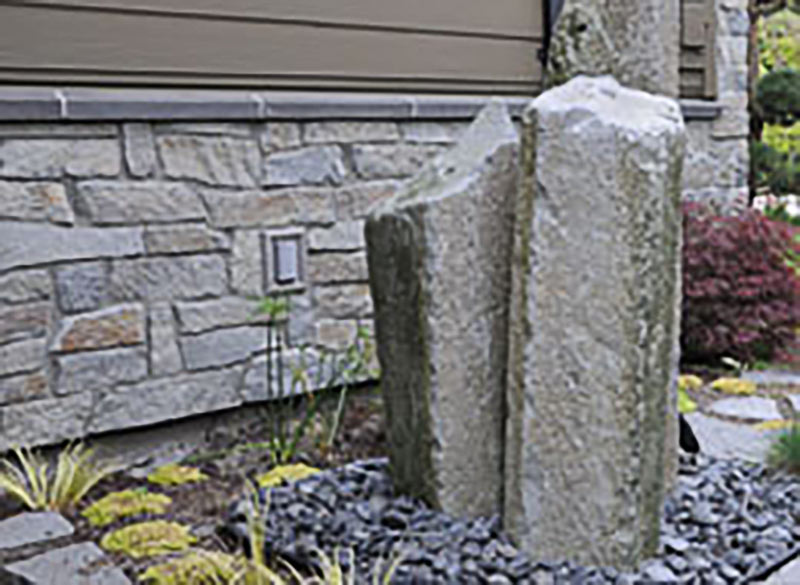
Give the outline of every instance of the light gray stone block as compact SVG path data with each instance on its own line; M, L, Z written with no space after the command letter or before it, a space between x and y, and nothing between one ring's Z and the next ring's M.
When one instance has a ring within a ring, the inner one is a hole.
M321 346L332 350L339 351L345 349L356 340L357 328L357 321L351 320L320 319L315 325L316 337L316 343Z
M270 321L268 315L258 312L260 301L239 297L225 297L220 299L193 302L177 303L176 306L180 329L181 333L198 333L218 328L263 323Z
M329 228L312 228L308 234L308 247L310 251L337 251L341 252L350 251L357 251L365 248L366 244L364 238L364 223L361 219L352 221L340 221Z
M330 224L335 222L334 193L329 187L307 187L264 191L245 190L234 192L205 190L202 194L210 212L212 225L217 228L262 227L284 226L297 223Z
M57 443L66 440L85 436L85 428L90 416L93 401L92 392L83 392L65 397L51 398L7 406L0 409L0 418L2 422L0 429L0 449L4 450L14 445L30 447Z
M246 360L249 356L265 349L266 345L266 331L264 327L252 327L244 326L216 330L192 336L181 336L180 341L181 350L188 370L198 370L229 365Z
M259 174L259 150L254 140L219 136L172 135L157 137L157 145L166 176L175 179L192 179L212 186L216 185L236 187L255 187Z
M58 224L72 225L74 221L74 214L67 198L65 189L62 184L49 182L20 182L0 181L0 218L33 221L48 221Z
M139 255L144 252L141 228L67 228L43 224L35 224L0 221L0 233L4 236L0 242L0 271L18 267L34 266L48 263L100 258L115 258Z
M466 129L468 124L453 122L411 122L402 125L403 135L406 142L415 143L450 144L456 142Z
M264 127L260 140L263 151L269 153L278 150L283 150L300 147L302 143L301 137L300 124L289 122L268 122Z
M123 125L125 159L129 173L136 178L142 178L152 176L155 172L157 164L154 139L151 125L147 123L129 123Z
M36 400L46 397L48 390L48 384L47 379L40 371L35 373L0 379L0 406L10 404Z
M271 186L318 185L327 184L338 185L342 183L347 172L343 159L343 152L339 146L313 146L295 150L275 153L267 156L264 163L264 185Z
M142 381L148 375L147 352L145 346L79 353L71 355L59 356L55 358L56 378L55 394L60 396L93 390L109 390L119 383Z
M103 432L153 424L235 407L241 404L238 388L241 381L241 368L234 368L223 371L213 371L145 381L104 395L96 405L91 422L88 427L89 432Z
M89 262L58 267L54 270L58 302L62 311L69 313L93 310L97 309L107 300L109 291L109 281L107 268L100 262Z
M125 576L122 570L107 564L99 564L104 558L103 552L93 543L80 543L57 549L36 556L27 560L17 562L6 567L8 571L27 579L35 585L130 585L130 581Z
M774 434L768 431L760 431L749 426L725 421L696 412L684 416L698 439L702 453L712 457L726 459L742 459L748 461L761 463L765 461L771 445Z
M49 302L37 302L24 305L18 305L0 309L0 344L32 338L44 337L48 332L52 307Z
M0 302L9 303L20 303L48 299L52 294L52 283L49 275L46 270L21 270L12 272L0 277Z
M773 370L761 371L753 371L745 371L741 377L744 379L749 380L757 384L772 385L789 385L800 386L800 373L788 371Z
M193 134L219 136L223 135L248 138L251 134L251 126L247 123L227 122L218 122L203 121L199 122L188 122L157 124L156 131L161 134Z
M224 260L218 255L196 255L183 257L164 257L119 261L113 263L111 281L112 297L119 300L159 300L199 298L222 295L227 290L227 274Z
M191 224L187 225L147 227L144 236L145 244L148 254L171 254L195 252L229 251L231 247L230 238L223 232L210 229L200 224Z
M93 223L100 225L152 223L157 222L175 222L185 220L205 220L205 211L201 201L194 189L184 183L151 181L89 181L79 183L77 187L77 205L84 209Z
M366 217L371 210L395 195L402 185L401 181L377 181L348 185L335 191L336 207L339 219L353 219Z
M121 304L93 312L80 314L63 318L49 349L55 352L69 352L101 349L122 346L138 345L146 342L145 321L144 308L139 304Z
M233 237L233 247L229 262L230 262L231 282L234 291L239 294L251 296L260 296L264 294L264 281L261 237L259 232L255 230L237 230Z
M91 177L112 177L119 174L121 165L119 143L112 139L59 140L44 139L9 139L0 144L0 177L37 179L38 178L60 178L66 176L82 178Z
M348 318L367 317L371 315L373 310L373 305L370 293L370 287L366 284L345 284L320 287L316 287L313 292L316 308L320 317Z
M29 372L36 370L43 366L46 355L46 339L31 339L8 344L0 346L0 376L5 376L18 373Z
M172 307L167 302L160 302L155 304L150 308L148 324L149 328L150 350L150 366L152 375L157 376L174 374L180 372L183 368L180 351L178 346Z
M308 280L313 283L333 283L364 282L368 281L368 271L366 253L362 252L354 253L322 253L309 255L307 262L307 270Z
M503 445L507 319L513 208L518 176L518 136L504 106L496 102L486 108L455 148L431 164L367 219L366 228L371 289L375 302L375 316L393 481L399 491L420 498L452 515L472 517L500 514L502 501ZM344 287L325 288L317 291L342 291ZM338 317L351 311L328 311Z
M664 492L677 460L676 390L680 291L680 176L685 130L677 102L624 88L611 78L577 78L537 97L524 116L521 191L517 206L509 325L508 406L504 511L505 527L533 559L561 559L628 570L656 551Z
M356 171L361 178L368 180L383 179L399 177L407 177L419 171L425 163L443 151L445 147L440 145L424 144L402 144L372 145L358 145L353 148L353 159Z
M282 371L282 387L279 381L278 358L275 352L272 357L272 364L269 368L266 355L260 355L253 359L246 372L244 378L242 396L245 403L255 403L293 396L298 396L320 389L314 387L316 381L321 381L324 385L333 374L332 361L323 359L317 350L310 349L292 349L284 351ZM271 366L271 383L268 388L267 379ZM294 374L302 371L302 376Z
M763 421L780 420L783 418L774 400L755 396L737 398L736 397L719 400L711 404L710 409L713 413L747 420L758 421Z
M8 550L35 543L43 543L54 539L71 535L74 531L72 525L60 514L53 512L30 512L13 516L0 522L0 550Z
M331 122L310 122L304 125L303 138L307 144L338 143L379 142L390 142L399 141L401 137L396 122L363 121Z

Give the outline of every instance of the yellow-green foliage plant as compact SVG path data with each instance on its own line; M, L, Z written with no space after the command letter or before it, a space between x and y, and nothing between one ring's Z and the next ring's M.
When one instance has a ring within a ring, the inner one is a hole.
M737 378L720 378L711 383L711 388L721 393L735 395L753 395L756 391L756 384L750 381Z
M152 515L164 514L173 501L168 495L147 492L144 488L111 493L95 502L84 510L81 514L94 526L105 526L123 518L147 514Z
M208 476L202 473L198 468L174 464L167 464L157 469L148 475L147 478L150 483L163 486L175 486L190 483L197 483L207 480Z
M130 525L105 535L101 541L101 547L109 552L121 553L136 559L158 556L174 552L180 552L189 549L197 540L190 532L188 528L179 524L162 520L156 520Z
M101 463L95 460L93 451L79 444L68 446L60 452L54 467L44 456L28 449L16 448L12 450L17 460L16 464L6 459L0 461L0 488L31 510L49 510L62 511L76 506L96 484L116 470L113 465Z
M703 385L703 382L701 378L695 375L680 375L678 379L678 385L679 389L684 390L689 390L696 391L701 389Z
M148 585L229 585L240 573L242 564L241 559L225 553L202 550L193 550L184 555L150 567L140 576L140 581Z
M784 430L791 429L797 422L790 420L772 420L756 424L753 428L760 431L771 431Z
M695 401L690 397L685 389L679 387L678 392L678 409L681 414L690 414L696 411L698 407Z
M290 483L304 479L320 472L319 469L303 464L291 464L287 465L280 465L265 473L258 476L256 479L260 487L264 488L273 487L286 483Z

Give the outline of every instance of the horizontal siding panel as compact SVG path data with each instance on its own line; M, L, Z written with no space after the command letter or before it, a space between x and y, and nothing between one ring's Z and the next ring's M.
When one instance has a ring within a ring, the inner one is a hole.
M536 55L541 43L533 40L516 40L363 29L321 28L303 24L176 18L163 15L64 10L5 5L0 6L0 81L42 83L81 78L102 84L107 80L135 80L142 83L203 85L207 86L243 84L264 87L318 84L341 88L353 88L427 86L434 90L457 86L533 87L541 80L541 67Z
M308 21L322 24L367 27L371 26L432 30L450 33L464 33L541 39L543 35L543 0L494 0L490 2L465 0L12 0L6 3L21 5L135 12L140 11L165 14L178 14L215 19L233 18L259 20Z

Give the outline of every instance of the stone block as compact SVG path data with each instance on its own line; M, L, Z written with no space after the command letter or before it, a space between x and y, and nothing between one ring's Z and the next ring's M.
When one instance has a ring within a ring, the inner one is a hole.
M40 369L44 364L46 356L46 339L32 339L16 342L0 346L0 376L6 376L19 373L30 372Z
M143 178L152 176L156 172L157 164L154 139L151 125L147 123L129 123L123 125L125 159L129 173L135 178Z
M38 302L29 304L0 308L0 344L27 339L43 337L47 335L52 305L48 302Z
M371 121L363 122L358 121L336 122L310 122L304 125L303 138L307 144L338 143L379 142L392 142L399 141L401 137L396 123Z
M358 325L356 320L348 320L320 319L316 324L316 343L321 346L336 351L343 350L352 344L356 337Z
M60 140L44 139L9 139L0 144L0 177L35 179L42 178L59 178L67 176L80 178L97 177L113 177L119 174L121 165L119 143L113 139Z
M366 253L362 252L354 253L321 253L309 255L307 262L307 273L309 281L313 283L329 283L368 282L368 274Z
M0 231L3 235L3 245L0 249L0 271L4 271L12 268L34 266L48 263L101 258L115 258L139 255L144 252L141 228L67 228L43 224L35 224L0 221Z
M170 375L180 372L183 368L181 356L177 341L177 336L175 326L175 321L172 308L169 303L160 302L155 304L150 308L148 321L150 345L150 366L152 375L157 376Z
M33 221L47 221L57 224L73 225L74 221L74 215L62 184L50 182L20 182L0 181L0 218Z
M163 226L155 226L147 228L144 235L145 246L148 254L172 254L198 252L230 251L231 247L230 238L223 232L211 229L202 224L185 224L187 225Z
M259 313L259 301L240 297L224 297L224 298L205 301L178 303L176 304L179 326L181 333L198 333L218 328L267 323L270 318L265 314Z
M241 379L241 371L239 367L222 371L213 371L145 381L104 395L96 405L91 422L88 427L89 432L96 433L154 424L200 414L206 414L239 406L241 402L238 389Z
M194 189L184 183L151 181L88 181L79 183L77 187L77 203L93 223L100 225L152 223L163 222L174 222L186 220L205 220L205 211L201 201Z
M300 127L298 123L284 122L270 122L265 124L260 139L261 147L266 153L300 147L302 144Z
M740 419L762 422L780 420L783 418L774 400L756 396L740 398L729 398L716 401L710 405L711 412L721 415L733 417Z
M57 267L54 272L59 306L65 313L94 310L98 309L108 299L109 285L109 278L108 271L102 262L89 262Z
M373 311L373 305L370 293L370 287L366 284L345 284L320 287L316 287L313 292L316 308L320 317L348 318L369 317Z
M405 141L411 143L450 144L455 143L469 125L463 123L453 122L410 122L402 125L403 136Z
M308 247L311 252L326 251L348 252L360 250L365 248L364 231L364 224L363 220L354 220L352 221L342 221L338 222L329 228L312 228L308 234Z
M264 283L262 249L260 232L255 230L236 230L233 237L233 247L230 261L231 284L234 291L239 294L251 296L262 296L264 292Z
M34 585L131 585L122 570L107 563L103 552L93 543L80 543L49 551L26 560L16 562L6 567L11 574L18 575Z
M198 370L225 366L244 361L252 355L266 348L266 328L245 326L216 330L192 336L181 336L180 345L186 366L188 370Z
M285 397L302 395L321 388L314 388L315 380L321 380L324 385L333 373L330 360L324 360L318 351L310 348L285 350L283 355L282 378L282 387L278 376L277 355L273 355L272 364L268 367L266 355L259 356L253 360L245 373L243 386L242 397L245 403L258 403ZM271 381L269 388L266 381L271 367ZM295 372L303 372L302 377L295 376Z
M339 219L353 219L366 217L371 210L395 195L402 184L400 181L378 181L365 183L349 185L336 190L335 195L336 207Z
M60 396L93 390L109 390L121 383L129 383L141 381L148 375L147 352L144 346L88 352L59 356L55 357L55 383L54 393Z
M656 552L665 484L671 483L677 460L677 419L676 396L681 240L680 175L685 131L679 106L674 101L621 87L613 78L577 78L537 98L524 115L521 190L517 207L509 327L508 403L504 512L506 529L534 559L568 559L579 563L630 569Z
M26 402L40 399L46 397L48 390L48 384L47 379L40 371L32 374L26 374L8 378L0 379L0 405L4 405L22 402Z
M93 400L91 392L83 392L66 397L51 398L7 406L0 409L0 419L3 423L0 427L0 448L5 449L15 445L23 445L27 447L54 444L65 440L83 437L85 433L85 428L90 416Z
M425 163L443 151L445 147L440 145L424 144L401 144L375 145L358 145L353 148L353 159L355 168L358 175L365 180L369 180L407 177L419 171Z
M184 122L157 124L156 129L159 134L193 134L219 136L221 135L248 138L251 134L251 127L248 123L230 122L213 122L204 121L200 122Z
M314 308L312 295L307 291L302 294L295 294L288 297L289 303L289 314L288 333L290 345L297 346L313 342L314 332L314 324L316 320L316 313Z
M224 259L218 255L194 255L183 257L179 256L139 259L114 262L112 266L111 285L112 297L118 300L151 300L190 299L222 295L227 289L227 274Z
M188 179L214 186L253 187L258 183L260 157L257 145L254 140L222 136L173 135L157 137L157 145L166 176L173 179Z
M0 277L0 302L7 303L20 303L48 299L52 296L52 283L49 275L46 270L22 270L11 272Z
M203 195L211 216L211 225L220 228L243 227L273 227L299 223L330 224L335 221L334 200L333 191L329 188L309 187L263 191L248 190L235 192L204 190Z
M323 185L338 185L342 183L347 173L343 158L343 150L337 146L314 146L294 150L274 153L266 157L264 163L264 186Z
M488 516L501 513L504 438L506 339L513 209L518 177L519 139L504 105L495 101L482 112L455 148L438 158L367 219L366 233L371 289L375 304L375 319L394 486L402 493L421 498L450 514L469 517ZM344 317L350 311L327 311ZM340 291L345 287L318 290Z
M65 317L60 324L59 329L51 344L51 351L60 352L72 352L86 350L92 350L145 343L146 339L145 324L145 315L143 307L138 304L123 304L92 312Z
M43 543L58 538L72 535L74 530L71 524L60 514L53 512L27 512L0 521L0 550L7 550L37 543Z

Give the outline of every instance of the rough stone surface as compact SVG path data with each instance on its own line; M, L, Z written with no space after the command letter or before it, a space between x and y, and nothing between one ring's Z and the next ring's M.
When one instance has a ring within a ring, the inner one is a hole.
M555 27L550 47L546 81L551 88L579 75L611 75L624 85L653 93L677 97L679 89L680 0L646 0L609 4L601 0L566 0Z
M769 384L780 385L793 385L800 386L800 373L785 371L747 371L742 374L742 378L758 384L771 385Z
M264 327L241 327L216 330L194 336L185 336L180 338L180 344L187 370L197 370L228 365L243 361L251 355L259 351L263 351L266 346L266 332Z
M736 458L754 462L764 462L770 447L772 434L767 431L761 431L742 425L716 419L696 412L685 416L696 436L702 452L711 456L725 459Z
M64 318L56 335L51 345L51 351L64 352L71 352L141 344L146 341L145 324L145 315L143 307L137 304L125 304L111 307L90 313L86 313Z
M109 286L108 271L102 262L92 262L69 265L56 268L54 273L59 306L63 311L68 313L98 309L108 298Z
M311 252L321 251L354 251L364 249L366 245L364 238L364 221L354 220L356 221L341 221L329 228L314 228L309 230L308 239L308 247Z
M17 548L25 545L44 542L73 534L73 527L63 516L54 512L23 513L9 518L0 522L0 550Z
M362 252L348 254L334 253L313 254L308 257L307 266L307 277L313 283L358 282L366 282L368 278L368 272L366 254Z
M43 337L47 334L51 310L50 302L38 302L5 308L0 308L0 344L31 338Z
M765 582L765 585L795 585L800 582L800 560L795 560L773 575Z
M154 227L148 227L144 235L144 241L148 254L171 254L195 252L227 251L231 249L230 239L225 233L210 229L200 224Z
M8 378L0 379L0 405L4 405L35 400L43 398L47 395L48 387L47 379L41 372L31 374L27 374Z
M774 400L754 396L753 397L737 398L729 398L716 401L709 407L713 413L747 420L762 421L778 420L783 419Z
M259 154L257 145L252 140L221 136L172 135L159 137L157 143L166 176L175 179L186 179L195 180L205 184L238 187L252 187L256 185L259 171Z
M198 256L152 258L121 261L113 263L111 281L112 298L122 300L168 300L173 298L184 299L200 298L208 296L220 296L227 288L227 274L224 260L219 255L196 255Z
M15 271L0 277L0 302L9 303L18 303L48 299L52 293L52 285L50 277L45 270L24 270L22 271Z
M157 162L154 139L151 125L144 123L131 123L123 125L125 159L129 173L133 176L139 178L149 177L154 173L157 167Z
M177 338L172 307L167 302L157 302L150 308L148 320L150 347L150 366L152 375L157 376L174 374L182 371L182 361Z
M4 236L0 244L0 271L18 267L33 266L47 263L100 258L113 258L137 255L144 253L141 228L67 228L43 224L35 224L0 221L0 232Z
M320 317L350 318L370 316L374 310L369 286L365 284L346 284L335 286L317 287L314 291L315 304Z
M206 301L179 303L176 306L181 333L198 333L218 328L261 323L266 323L269 319L268 315L258 313L259 301L238 297L224 297L224 298Z
M424 122L412 122L402 125L403 136L406 142L415 143L429 143L448 144L456 142L467 126L462 123Z
M125 576L121 569L105 564L99 564L104 558L103 552L93 543L81 543L62 548L56 549L29 559L7 566L7 570L28 579L35 585L130 585L130 581Z
M24 372L29 372L38 369L44 363L46 348L46 339L32 339L8 344L0 346L0 376L4 376Z
M0 419L2 423L0 430L0 449L4 450L13 445L35 446L55 443L84 436L86 424L89 418L93 402L92 392L82 392L77 394L60 398L51 398L7 406L0 409Z
M375 301L377 338L394 482L400 491L418 497L447 512L461 516L489 516L500 512L502 497L504 405L508 292L510 281L508 257L511 249L512 215L518 175L518 136L504 107L497 102L486 108L455 148L431 164L369 218L366 225L371 289Z
M334 196L329 188L299 188L264 191L243 191L233 192L205 190L203 195L210 212L212 225L219 228L242 227L265 227L282 226L295 223L329 224L335 222L334 205Z
M56 385L54 390L57 395L75 394L83 391L96 390L109 390L119 383L141 381L148 376L147 352L144 346L136 347L89 352L60 356L55 359L56 375Z
M388 144L386 145L358 145L353 148L353 157L355 168L360 177L369 180L409 176L417 172L424 164L442 151L442 146L426 144Z
M326 367L330 362L320 363L320 354L312 349L297 350L293 349L284 352L283 358L284 362L282 381L282 388L277 371L277 361L272 362L272 384L270 388L267 387L268 366L266 356L261 355L253 359L245 374L243 384L242 397L245 403L256 403L278 398L302 395L314 389L310 387L306 388L293 377L293 369L302 368L307 374L309 379L326 379L325 373L332 374L329 367L325 372L320 372L320 367ZM273 360L277 360L277 356L273 356Z
M67 198L65 189L62 184L47 182L31 182L27 183L19 182L0 181L0 218L33 221L48 221L58 224L72 225L74 221L74 214Z
M680 174L684 140L683 119L677 102L621 87L611 78L578 78L537 98L524 118L522 185L516 213L510 324L506 460L505 523L522 547L536 559L563 559L631 569L656 549L665 478L665 468L678 459L676 397L680 271Z
M88 181L77 184L77 202L95 224L137 224L145 222L170 222L197 219L205 219L205 211L201 202L194 189L184 183L149 181L138 182L108 181Z
M305 125L304 132L304 141L310 144L333 143L379 142L394 142L400 140L400 135L397 125L392 122L312 122Z
M98 139L72 140L46 140L11 139L3 142L0 146L0 177L37 179L35 178L60 178L66 176L82 178L87 177L112 177L119 174L121 165L119 144L116 140Z
M344 320L322 319L316 323L316 342L320 345L329 349L336 350L343 350L349 346L355 340L357 331L357 321L351 320Z
M795 414L800 414L800 394L791 394L787 396L787 397Z
M401 186L401 182L393 181L377 181L340 188L335 194L336 206L340 218L365 218L370 211L395 195Z
M94 415L88 427L89 432L103 432L123 428L148 425L198 414L203 414L234 407L242 403L237 389L242 376L238 368L224 371L214 371L146 381L103 396L94 409Z
M280 152L267 156L264 165L264 184L270 186L314 185L328 184L337 185L342 183L347 171L343 161L343 152L339 146L314 146L290 151Z
M231 284L234 291L240 294L254 296L264 295L264 282L261 237L257 230L241 230L235 232L233 239L233 246L230 261Z
M263 150L268 153L277 150L283 150L300 147L302 143L301 137L301 133L299 124L291 122L270 122L265 125L262 133L260 142Z

